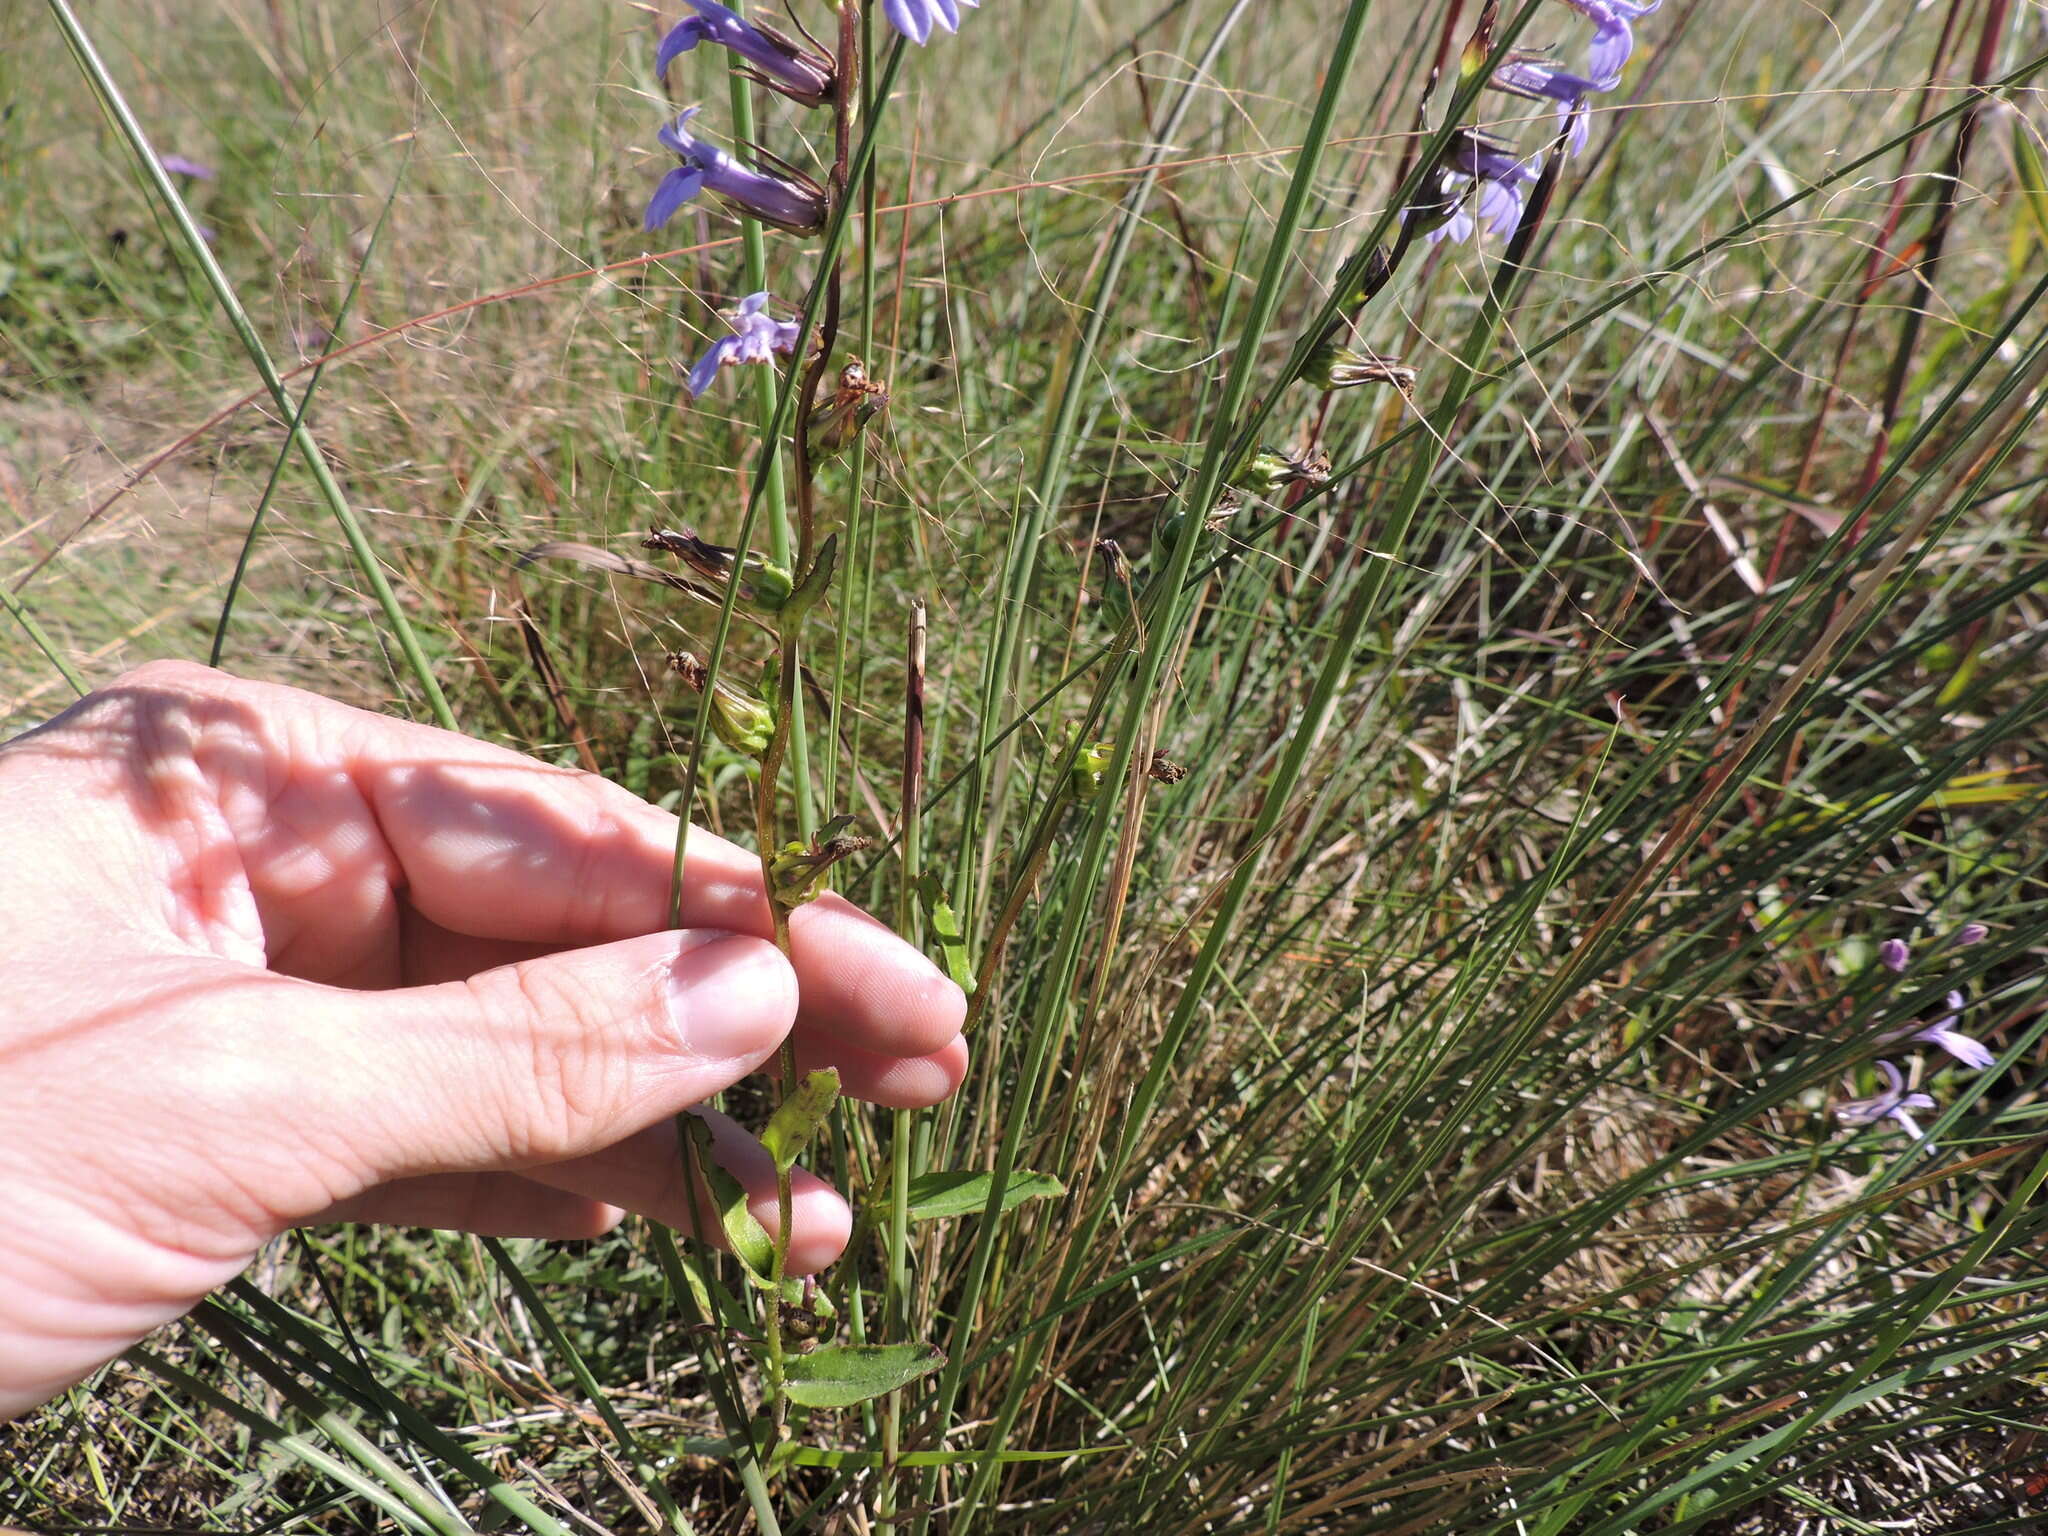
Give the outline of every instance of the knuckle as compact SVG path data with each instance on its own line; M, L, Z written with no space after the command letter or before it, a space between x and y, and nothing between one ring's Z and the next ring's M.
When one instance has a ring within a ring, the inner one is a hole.
M505 1052L504 1111L509 1156L516 1161L546 1161L578 1154L622 1111L630 1099L630 1062L624 1044L629 1035L606 1002L572 976L544 963L528 962L471 981L490 1028L514 1033L517 1047Z
M183 659L160 659L144 663L121 674L111 686L115 689L139 690L216 691L229 676L216 669Z

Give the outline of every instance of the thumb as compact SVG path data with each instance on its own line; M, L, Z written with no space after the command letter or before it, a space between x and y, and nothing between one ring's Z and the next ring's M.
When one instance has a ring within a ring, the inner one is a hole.
M319 987L327 1006L313 1010L317 1043L304 1064L317 1074L306 1100L373 1180L432 1173L533 1167L598 1151L733 1084L772 1056L795 1020L796 977L781 952L765 940L713 930L682 930L549 955L479 973L463 981L395 991L354 993Z

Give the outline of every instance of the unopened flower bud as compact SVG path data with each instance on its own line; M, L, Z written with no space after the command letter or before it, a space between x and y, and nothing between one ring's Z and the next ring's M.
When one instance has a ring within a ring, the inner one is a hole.
M1098 539L1093 547L1108 579L1119 584L1128 584L1130 580L1130 567L1119 544L1112 538Z
M1376 247L1353 259L1346 270L1348 280L1343 292L1343 306L1348 309L1362 306L1378 294L1392 275L1391 260L1386 247Z
M721 587L734 576L736 550L703 540L687 527L679 532L652 529L643 541L643 547L678 556L698 574ZM792 577L786 569L748 551L737 563L740 600L763 612L778 612L787 602L793 589Z
M1242 510L1243 502L1236 492L1226 489L1219 496L1217 502L1202 519L1203 528L1207 533L1218 534L1224 532L1233 518ZM1160 519L1158 537L1169 547L1177 541L1184 523L1184 515L1177 510Z
M1303 483L1313 486L1325 485L1330 477L1330 460L1321 450L1296 456L1268 447L1262 447L1248 454L1231 476L1233 482L1260 495L1270 495L1292 484Z
M1417 371L1396 362L1327 341L1310 354L1303 372L1304 379L1322 389L1329 390L1372 384L1388 384L1400 390L1404 396L1412 396Z
M1490 29L1483 27L1469 38L1461 51L1459 71L1461 79L1469 80L1481 72L1491 52Z
M870 845L870 839L846 834L854 819L849 815L841 815L828 822L808 846L800 841L789 841L770 863L770 876L777 899L785 906L794 906L810 900L817 894L820 880L833 865Z
M711 686L710 720L714 734L731 749L746 756L759 757L768 749L775 727L774 715L767 705L720 680ZM670 654L668 664L695 692L703 693L710 681L708 669L702 659L686 650Z
M1082 803L1091 802L1100 791L1106 774L1112 763L1116 747L1114 739L1085 744L1076 756L1068 778L1068 791L1072 798Z

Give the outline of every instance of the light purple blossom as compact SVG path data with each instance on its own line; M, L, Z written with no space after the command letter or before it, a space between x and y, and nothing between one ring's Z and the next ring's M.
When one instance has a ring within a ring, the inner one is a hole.
M1524 195L1517 185L1483 177L1478 183L1477 217L1502 239L1511 238L1519 226L1524 209Z
M718 0L686 0L698 14L682 20L664 36L657 50L655 68L657 76L663 76L674 59L704 41L722 45L754 66L755 78L788 96L813 107L831 99L836 85L831 59L805 49L776 30L750 22Z
M896 31L910 41L922 46L927 42L935 29L950 33L956 32L959 24L961 6L978 7L979 0L882 0L883 14Z
M1512 58L1495 72L1492 84L1501 89L1532 100L1548 99L1556 104L1559 131L1567 135L1568 153L1575 157L1583 150L1590 133L1586 115L1581 109L1588 94L1610 90L1615 82L1610 79L1595 79L1569 72L1533 55Z
M1616 83L1633 50L1633 37L1630 22L1656 10L1663 0L1643 4L1630 0L1565 0L1569 5L1592 21L1596 33L1588 55L1588 75L1605 83L1601 89L1609 89Z
M1888 1037L1895 1041L1910 1041L1936 1046L1967 1067L1977 1070L1988 1068L1996 1059L1995 1052L1980 1041L1961 1032L1959 1026L1966 1001L1964 992L1952 989L1945 995L1945 1012L1933 1023L1919 1027L1909 1024L1892 1031ZM1896 938L1883 941L1878 948L1879 963L1894 973L1904 972L1911 963L1911 950L1905 942ZM1962 925L1950 934L1945 942L1952 946L1968 946L1981 942L1988 934L1987 926L1975 922Z
M1464 213L1462 190L1477 182L1476 219L1502 238L1511 237L1519 226L1524 210L1525 186L1537 179L1537 173L1513 154L1471 133L1460 134L1445 158L1444 192L1459 199L1451 215L1427 234L1430 241L1467 239L1475 230L1475 216Z
M1911 1112L1935 1109L1935 1101L1925 1093L1906 1093L1904 1080L1898 1069L1889 1061L1879 1060L1876 1065L1886 1082L1886 1089L1871 1098L1844 1102L1836 1107L1834 1112L1839 1123L1851 1126L1869 1125L1889 1116L1917 1141L1921 1132Z
M216 172L212 167L176 153L165 153L158 156L159 163L164 170L172 174L200 180L215 180Z
M1452 145L1446 161L1451 168L1467 176L1512 185L1534 182L1537 175L1535 170L1522 162L1509 150L1476 134L1463 132Z
M1950 990L1945 999L1946 1013L1932 1024L1911 1033L1912 1040L1937 1046L1966 1066L1976 1070L1988 1068L1995 1061L1995 1053L1981 1042L1960 1032L1957 1027L1965 1004L1964 993Z
M723 149L694 138L687 126L700 109L692 106L659 131L660 141L677 155L681 164L662 178L646 210L643 227L651 232L665 225L683 205L704 190L710 190L764 222L801 234L817 233L825 223L827 208L823 192L792 179L748 167Z
M711 387L720 368L728 363L767 363L776 354L789 354L796 347L800 326L796 321L778 322L765 312L771 296L764 290L744 298L737 307L733 321L734 333L714 343L691 369L686 383L692 397L701 396Z
M1431 244L1445 239L1457 244L1469 239L1476 233L1476 223L1461 199L1445 222L1430 231L1426 237ZM1461 185L1467 182L1468 178L1456 177L1455 183Z

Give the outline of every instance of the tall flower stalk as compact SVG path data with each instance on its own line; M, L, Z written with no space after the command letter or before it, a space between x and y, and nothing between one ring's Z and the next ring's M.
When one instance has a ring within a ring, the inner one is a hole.
M841 257L859 97L859 7L840 9L836 54L807 48L713 0L690 0L693 13L667 32L656 55L661 72L706 41L733 53L731 141L747 145L755 136L751 90L756 84L833 113L832 156L822 185L757 146L745 161L699 136L694 106L663 127L658 136L679 162L655 188L644 223L657 229L703 190L717 193L742 219L744 299L733 313L731 328L697 359L687 379L692 399L710 390L724 366L792 359L785 375L754 368L762 462L733 548L721 547L687 532L650 534L647 547L678 558L720 596L720 614L707 659L677 652L674 669L699 694L698 727L685 781L685 805L692 803L707 736L758 761L752 777L753 822L776 944L788 951L792 910L819 892L832 866L865 845L844 816L817 828L802 724L805 621L830 593L838 572L838 539L822 502L816 466L854 442L888 396L857 364L847 364L821 418L819 387L833 358L840 321ZM761 1300L762 1420L779 1436L798 1397L791 1372L800 1353L810 1387L836 1370L833 1401L876 1396L936 1363L936 1352L910 1344L831 1359L835 1345L816 1346L818 1288L787 1276L796 1157L828 1120L839 1091L836 1073L798 1074L793 1043L786 1039L778 1057L781 1099L761 1137L775 1163L778 1219L772 1234L752 1226L731 1178L715 1168L708 1145L691 1145L728 1240ZM763 224L797 236L826 235L824 259L798 321L776 319L767 279ZM772 635L776 653L758 698L717 676L734 614L741 606ZM672 911L679 911L687 817L678 834ZM764 501L769 550L765 556L749 548ZM784 812L785 769L796 823L791 837ZM728 1431L753 1443L754 1429L728 1422Z

